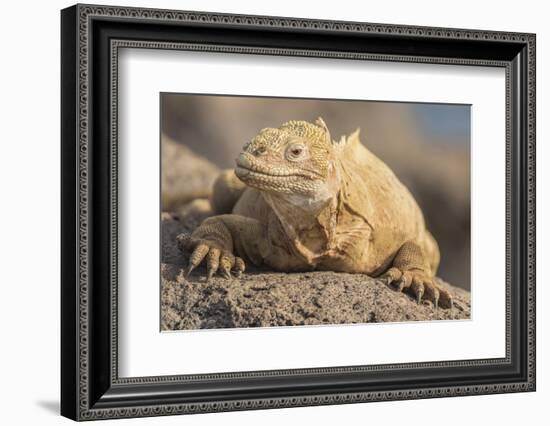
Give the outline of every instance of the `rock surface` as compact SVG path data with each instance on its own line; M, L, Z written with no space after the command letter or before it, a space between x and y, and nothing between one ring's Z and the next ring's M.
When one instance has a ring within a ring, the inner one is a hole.
M219 169L205 158L192 152L188 147L181 143L177 142L165 135L161 135L161 155L162 169L161 190L162 211L174 210L191 201L197 198L207 198L210 194L213 183L219 173Z
M224 279L216 276L206 283L204 268L200 267L187 279L183 272L188 259L175 246L175 237L182 232L191 232L208 213L207 200L197 200L184 207L179 213L162 213L161 317L161 330L177 330L194 329L334 324L464 319L470 319L470 292L440 281L454 296L455 304L453 309L435 309L430 302L416 303L409 295L397 292L381 281L364 275L329 272L281 273L249 268L241 278Z

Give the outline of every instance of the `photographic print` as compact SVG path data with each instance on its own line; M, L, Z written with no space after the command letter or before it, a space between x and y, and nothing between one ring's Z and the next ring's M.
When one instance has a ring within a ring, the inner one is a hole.
M161 331L200 329L292 326L470 319L470 105L418 103L160 93L161 138Z

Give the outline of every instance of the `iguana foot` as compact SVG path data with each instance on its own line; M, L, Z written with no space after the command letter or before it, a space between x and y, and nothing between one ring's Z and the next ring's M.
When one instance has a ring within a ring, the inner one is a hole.
M245 262L239 257L234 255L231 251L226 249L218 242L202 238L195 238L188 234L181 234L176 237L179 248L184 251L191 253L188 266L185 272L187 278L194 269L206 259L207 275L207 279L212 278L217 272L225 278L231 278L231 270L239 278L245 269Z
M439 305L443 308L453 308L453 302L451 294L437 283L435 278L421 270L407 270L403 271L395 267L391 267L381 278L385 279L388 284L393 286L397 291L402 291L407 290L413 294L419 304L423 299L432 301L436 309Z

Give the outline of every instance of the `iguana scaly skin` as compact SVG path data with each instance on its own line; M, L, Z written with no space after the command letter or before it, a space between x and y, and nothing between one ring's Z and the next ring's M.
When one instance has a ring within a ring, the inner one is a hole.
M239 275L245 270L245 261L286 272L316 270L327 270L380 276L400 291L407 289L420 301L424 298L432 301L435 306L452 307L452 296L434 280L439 262L439 250L436 242L426 228L422 213L410 192L386 165L359 142L359 130L334 142L323 120L319 118L314 124L303 121L290 121L277 128L262 129L243 149L237 158L235 170L224 172L215 183L211 203L217 215L208 218L190 235L182 234L177 237L181 248L191 253L187 274L205 260L208 278L217 273L229 278L232 271Z

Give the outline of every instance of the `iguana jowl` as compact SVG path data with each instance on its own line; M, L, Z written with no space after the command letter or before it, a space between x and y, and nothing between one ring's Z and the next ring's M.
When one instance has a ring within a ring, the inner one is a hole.
M437 243L426 228L422 212L409 191L386 165L359 142L359 130L334 142L324 121L320 117L314 124L303 121L290 121L277 128L262 129L243 149L236 160L236 168L223 173L215 183L211 204L217 215L208 218L190 235L182 234L177 237L180 248L191 252L188 273L205 260L209 278L217 272L228 278L231 270L239 276L245 268L245 261L286 272L316 270L327 270L380 276L399 290L408 288L419 302L424 298L433 301L435 306L452 307L452 297L434 279L440 256Z

